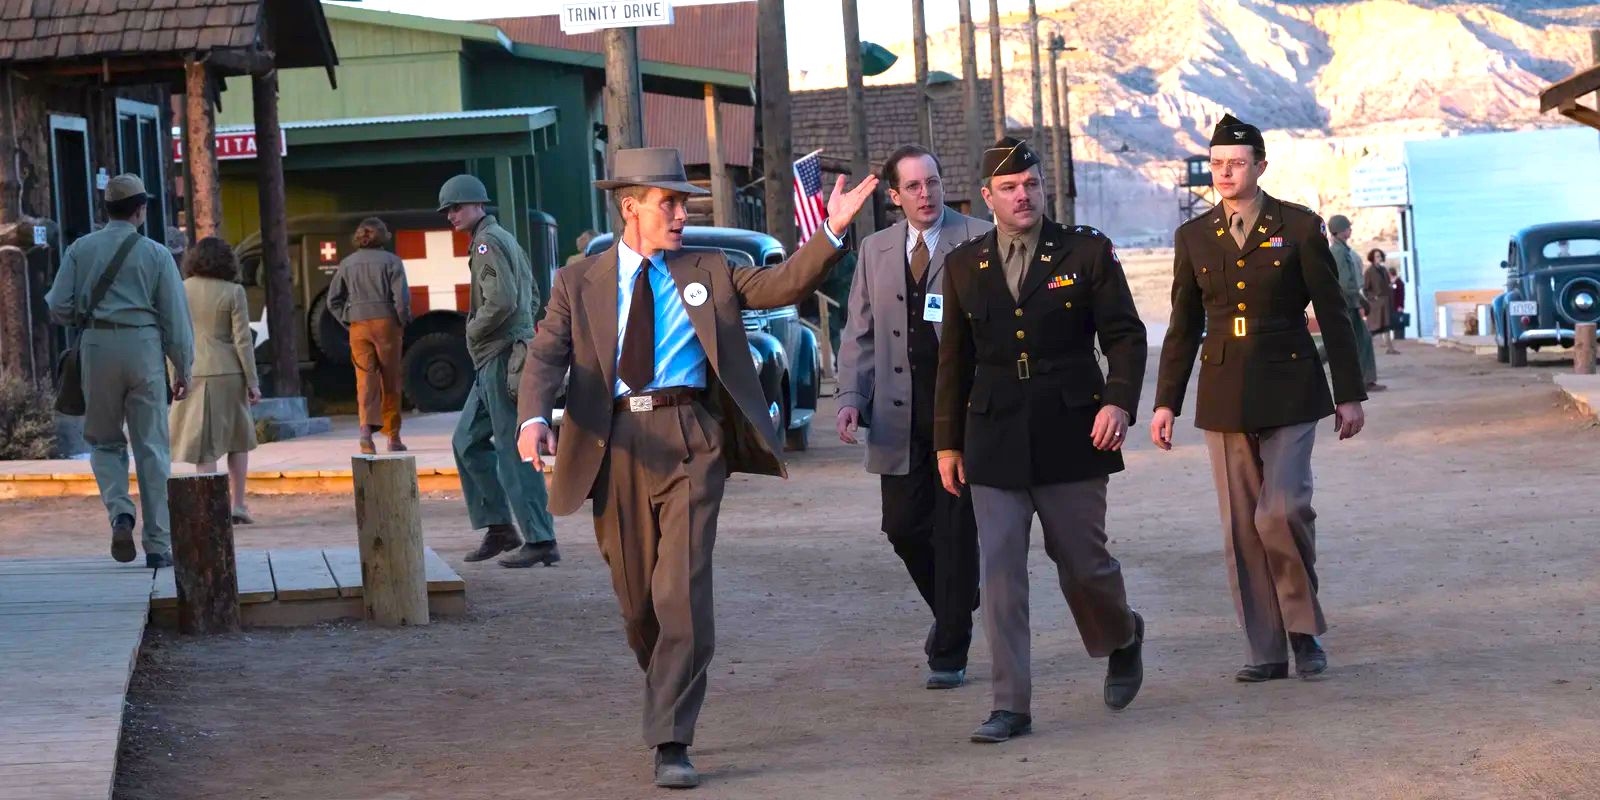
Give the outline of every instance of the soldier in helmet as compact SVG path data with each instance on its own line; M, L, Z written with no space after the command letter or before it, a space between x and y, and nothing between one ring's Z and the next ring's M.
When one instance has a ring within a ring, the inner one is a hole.
M452 176L440 189L439 208L455 229L472 235L469 253L471 308L466 327L466 344L477 373L453 435L453 449L473 529L487 529L480 546L463 560L477 562L514 550L498 562L505 567L528 567L559 562L544 476L518 457L516 391L539 304L531 263L517 241L484 207L490 201L484 184L473 175ZM522 527L520 537L512 518Z

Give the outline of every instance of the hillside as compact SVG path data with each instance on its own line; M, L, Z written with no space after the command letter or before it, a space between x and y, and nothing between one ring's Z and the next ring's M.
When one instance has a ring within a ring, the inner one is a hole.
M1593 60L1588 29L1600 24L1600 6L1561 0L1489 3L1446 3L1393 0L1333 0L1296 4L1242 0L1079 0L1069 3L1041 1L1042 32L1057 26L1069 44L1082 48L1064 62L1072 85L1072 127L1079 170L1080 216L1128 240L1160 240L1178 220L1175 184L1184 156L1203 152L1213 122L1226 110L1267 129L1270 167L1264 183L1270 192L1334 212L1347 212L1348 171L1364 155L1398 158L1404 140L1566 123L1561 117L1537 114L1537 91ZM1031 124L1031 80L1024 16L1002 17L1008 118L1018 125ZM929 33L930 68L960 75L959 42L954 28ZM1359 239L1387 237L1395 223L1391 211L1353 212ZM880 43L905 57L873 83L909 82L913 74L908 40ZM836 74L814 71L795 78L796 89L843 84L842 65ZM980 76L988 75L988 35L982 27L977 38Z

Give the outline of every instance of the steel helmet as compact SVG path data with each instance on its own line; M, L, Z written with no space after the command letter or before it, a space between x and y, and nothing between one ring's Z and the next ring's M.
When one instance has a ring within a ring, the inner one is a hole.
M477 203L486 204L490 202L485 185L481 180L471 174L461 174L448 179L440 189L438 211L443 212L453 205Z

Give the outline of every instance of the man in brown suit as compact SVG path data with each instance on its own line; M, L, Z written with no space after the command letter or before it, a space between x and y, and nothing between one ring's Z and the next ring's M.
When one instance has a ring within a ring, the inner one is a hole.
M725 478L731 471L786 476L778 431L773 427L748 347L740 311L792 305L813 293L840 255L841 237L878 182L871 176L846 194L842 176L828 202L828 225L780 266L736 268L719 255L681 252L688 196L705 192L685 178L680 155L672 147L619 150L611 179L595 183L612 194L625 228L612 248L557 271L546 315L528 352L519 395L519 451L539 469L545 453L556 453L549 508L556 515L570 515L591 497L597 541L611 572L629 643L647 677L643 735L655 751L655 784L684 789L700 782L687 754L706 689L706 674L713 652L712 553ZM548 423L556 393L570 371L560 448Z
M1287 652L1292 645L1299 677L1310 678L1327 670L1327 655L1316 638L1327 630L1317 593L1311 459L1317 421L1333 414L1340 440L1359 434L1365 420L1361 402L1366 398L1354 331L1322 220L1308 209L1265 195L1258 182L1267 165L1263 137L1258 129L1226 114L1216 127L1211 144L1211 172L1222 203L1181 226L1176 233L1171 323L1161 354L1151 438L1161 450L1171 450L1173 422L1182 405L1197 354L1201 363L1195 425L1205 432L1224 530L1225 555L1237 611L1247 635L1250 661L1234 675L1240 682L1259 682L1288 676ZM1303 313L1309 303L1316 311L1331 368L1333 396Z

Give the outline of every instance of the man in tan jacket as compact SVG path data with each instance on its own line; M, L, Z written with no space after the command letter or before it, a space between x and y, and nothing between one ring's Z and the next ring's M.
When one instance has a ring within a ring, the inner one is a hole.
M625 229L612 248L557 271L547 313L528 352L519 393L519 451L539 469L546 453L556 453L549 511L567 516L593 497L595 530L625 619L626 636L646 677L643 737L655 750L655 784L686 789L700 780L687 754L706 689L707 672L714 647L711 560L724 481L731 471L785 476L779 434L773 427L751 358L739 310L792 305L813 292L839 257L842 235L878 182L871 176L846 194L842 176L828 204L828 226L780 266L732 267L721 255L681 252L688 197L705 191L687 181L678 152L670 147L619 150L610 179L595 184L612 192ZM557 391L571 370L559 447L548 423Z

